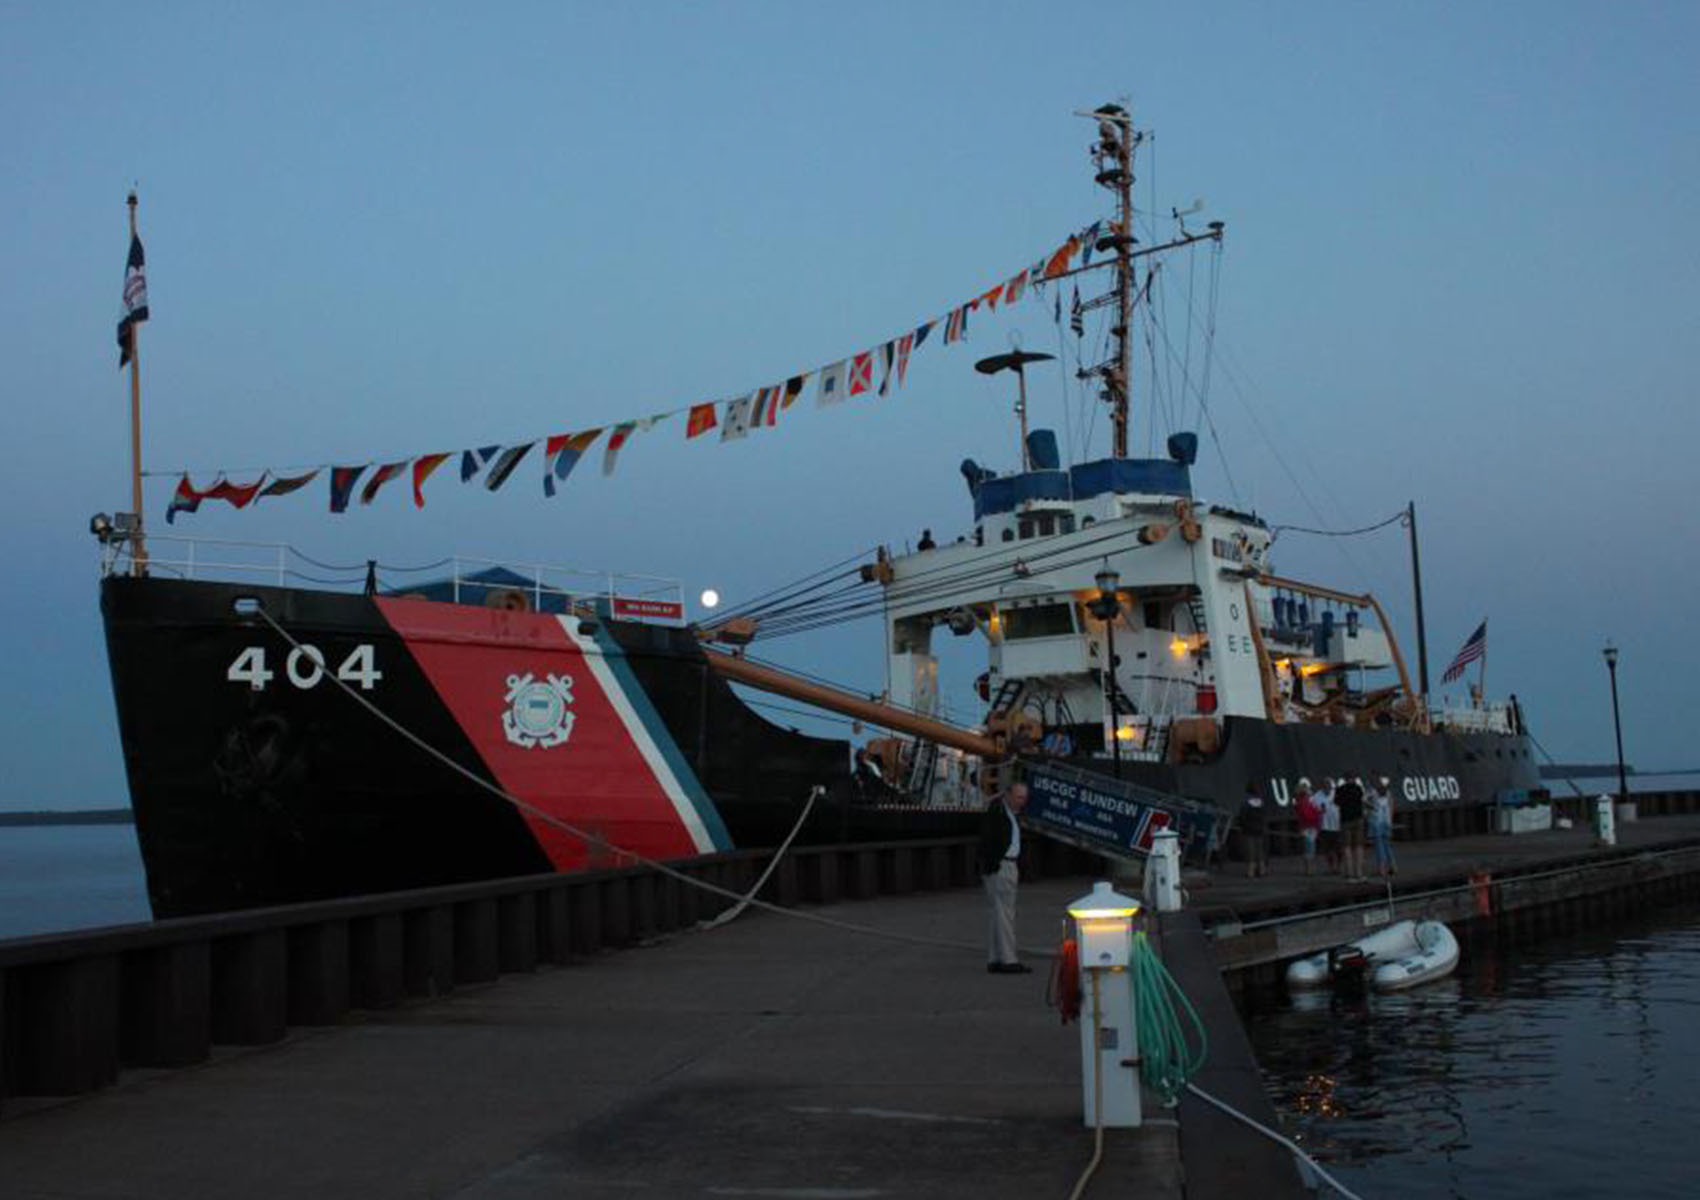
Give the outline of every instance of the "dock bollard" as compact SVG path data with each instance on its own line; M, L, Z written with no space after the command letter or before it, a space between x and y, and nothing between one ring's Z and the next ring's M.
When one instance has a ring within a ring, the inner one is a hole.
M1108 881L1099 881L1092 892L1070 903L1067 910L1075 925L1082 997L1089 998L1091 1020L1080 1022L1084 1121L1087 1127L1133 1128L1142 1124L1139 1065L1131 965L1133 919L1140 911L1140 902L1115 892Z
M1144 887L1144 902L1159 912L1179 912L1183 906L1180 882L1180 850L1178 834L1174 830L1165 829L1155 834L1151 851L1145 862Z
M1615 816L1612 795L1602 794L1596 799L1596 831L1598 844L1604 846L1615 846L1617 842L1615 827Z

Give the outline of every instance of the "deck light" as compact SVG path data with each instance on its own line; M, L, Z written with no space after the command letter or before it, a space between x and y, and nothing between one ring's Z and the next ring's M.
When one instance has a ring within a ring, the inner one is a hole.
M1133 923L1141 908L1141 901L1115 892L1108 881L1099 881L1090 892L1066 905L1074 926L1081 996L1091 995L1091 1020L1080 1023L1083 1114L1087 1126L1136 1127L1141 1124L1140 1077L1134 1052L1138 1045L1132 973Z
M1107 881L1098 881L1092 891L1070 903L1067 909L1068 915L1078 921L1099 921L1126 920L1141 912L1141 904L1139 900L1115 892Z
M705 609L712 610L720 604L720 595L714 588L707 588L700 594L700 604Z

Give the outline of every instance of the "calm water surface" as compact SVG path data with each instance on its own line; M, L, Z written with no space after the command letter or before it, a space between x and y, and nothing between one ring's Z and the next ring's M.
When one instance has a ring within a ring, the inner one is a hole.
M1393 1197L1700 1197L1700 907L1689 906L1509 949L1467 943L1457 976L1411 993L1344 1001L1322 995L1248 1006L1247 1023L1267 1084L1289 1132L1366 1200Z
M133 825L0 827L0 938L151 920L145 881Z

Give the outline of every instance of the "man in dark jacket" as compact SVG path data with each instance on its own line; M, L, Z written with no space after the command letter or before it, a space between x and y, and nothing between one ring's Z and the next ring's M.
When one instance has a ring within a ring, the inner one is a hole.
M1335 799L1340 811L1341 837L1344 853L1344 873L1350 881L1364 882L1364 819L1365 797L1360 779L1353 773L1344 776L1336 790Z
M1032 969L1018 961L1015 931L1015 917L1021 835L1017 816L1027 805L1028 789L1026 784L1016 783L1011 785L1001 799L989 805L981 824L978 854L980 872L988 903L988 972L996 974L1027 974Z
M1255 782L1248 782L1245 795L1238 813L1238 819L1246 854L1248 878L1268 874L1268 808L1259 791Z

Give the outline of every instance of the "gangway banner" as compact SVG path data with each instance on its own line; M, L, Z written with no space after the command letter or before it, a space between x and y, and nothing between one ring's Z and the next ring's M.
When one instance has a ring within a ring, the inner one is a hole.
M1088 850L1123 858L1148 855L1157 832L1171 828L1179 835L1182 854L1202 857L1212 848L1220 814L1214 806L1078 770L1055 765L1029 766L1023 772L1031 794L1024 817L1039 831Z

